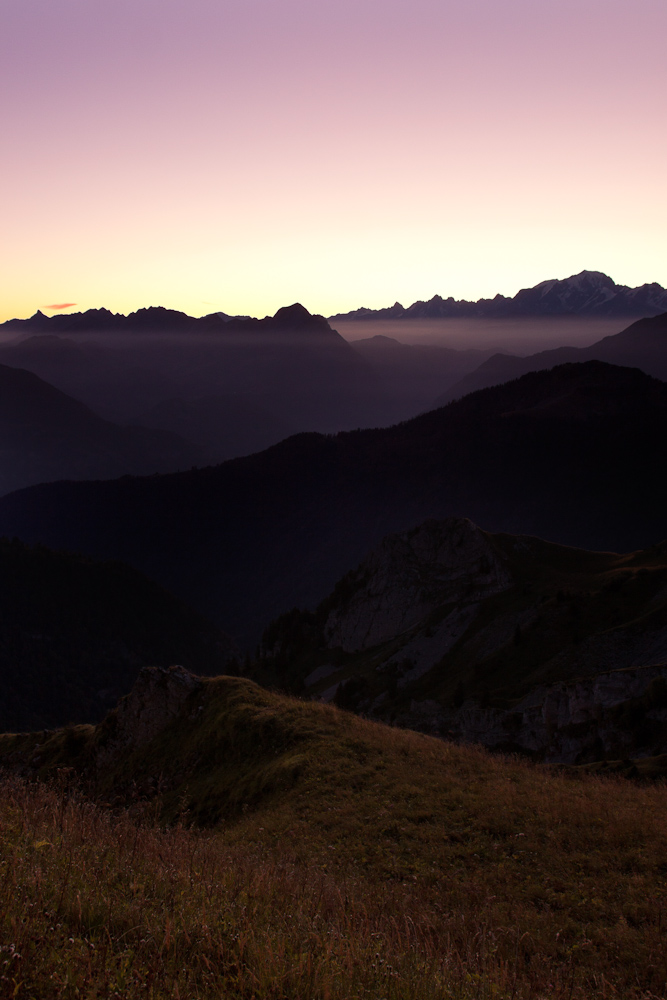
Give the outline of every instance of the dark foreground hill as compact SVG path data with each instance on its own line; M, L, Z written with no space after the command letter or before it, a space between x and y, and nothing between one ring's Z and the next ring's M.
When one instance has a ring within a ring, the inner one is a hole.
M39 482L61 479L103 479L128 474L146 474L190 467L200 459L200 448L167 430L119 426L101 418L84 405L28 371L0 364L0 494Z
M532 534L552 541L593 549L627 551L643 548L667 536L667 467L662 459L667 432L667 386L637 371L594 363L566 365L481 392L392 428L329 435L298 435L262 453L212 468L168 476L118 480L105 483L62 483L34 487L0 499L0 533L32 541L128 561L214 619L231 634L255 642L268 622L291 607L314 607L341 577L388 533L413 527L429 517L468 516L487 530Z
M535 537L485 533L466 519L454 519L430 521L409 532L388 537L367 559L343 578L315 612L289 612L266 630L254 675L259 681L307 696L330 700L386 721L489 747L526 753L540 760L575 763L667 754L667 542L628 555L588 551L547 543Z
M605 338L585 348L562 347L522 357L499 353L482 362L478 368L466 374L436 400L436 405L441 405L477 390L502 383L533 371L545 370L564 363L578 363L594 360L598 360L621 366L637 367L646 373L662 380L667 379L667 312L651 318L641 319L619 333Z
M0 739L0 761L29 780L5 779L0 788L0 926L10 991L19 983L27 996L174 996L241 1000L386 997L390 1000L587 1000L610 997L644 1000L665 996L664 929L667 792L664 786L558 775L525 763L374 723L329 706L276 696L241 678L201 679L181 671L145 670L128 698L100 725ZM89 796L114 807L97 806L71 786L76 776ZM153 819L175 824L165 830L151 825Z
M131 687L142 665L180 662L201 673L214 675L229 667L236 650L227 636L196 613L131 567L121 563L97 561L39 547L29 548L18 541L0 541L0 727L1 731L35 729L99 720Z

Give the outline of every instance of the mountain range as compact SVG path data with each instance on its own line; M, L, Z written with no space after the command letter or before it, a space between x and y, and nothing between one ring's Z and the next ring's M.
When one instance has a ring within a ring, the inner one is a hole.
M19 454L6 464L13 477L0 484L0 492L46 479L112 476L212 464L260 451L301 431L334 432L362 427L387 427L485 385L498 383L533 369L593 358L636 367L661 378L666 376L660 317L635 323L622 332L583 349L565 347L525 359L477 349L456 350L437 344L404 344L383 334L347 343L325 320L294 304L265 319L224 318L217 314L196 319L172 310L148 309L122 317L103 309L48 318L39 313L28 320L12 320L0 328L0 364L27 370L89 409L78 430L71 423L71 444L64 433L56 443L48 418L43 428L42 456L35 466ZM77 463L66 457L68 446L76 453L92 416L126 428L115 435L144 441L146 462L121 448L114 462L102 458L110 449L100 445L100 459ZM24 423L22 415L5 413L11 426ZM39 420L32 420L33 438L38 438ZM166 432L161 440L145 428ZM12 338L1 340L2 329Z
M413 527L426 519L465 515L487 530L533 535L564 544L623 552L643 548L667 536L667 469L661 459L667 434L667 385L638 371L594 361L563 365L468 395L460 400L393 427L327 435L302 433L255 455L184 473L110 481L37 485L0 498L0 534L99 556L126 560L198 609L247 646L255 643L268 622L292 607L315 607L341 577L387 534Z
M58 319L68 329L67 337L38 332L0 344L4 384L3 420L5 457L0 493L42 481L69 478L106 478L128 474L174 471L258 452L304 429L331 432L361 426L386 427L481 388L560 363L597 359L638 368L661 379L667 377L664 315L642 320L585 348L564 347L525 358L479 350L456 350L440 345L404 344L383 334L348 343L323 320L295 304L266 320L222 320L218 315L199 320L166 310L149 310L119 318L104 310L17 322L40 331ZM9 388L9 381L30 380L29 371L38 376L29 393Z
M389 397L382 391L371 365L321 317L312 315L298 303L264 319L224 319L217 314L198 319L166 309L145 309L124 317L100 310L48 318L39 313L27 320L12 320L0 326L0 334L13 336L0 344L0 364L25 368L82 402L108 421L146 425L191 437L201 450L203 462L217 462L269 446L292 432L306 430L331 431L391 421L396 416ZM470 371L483 357L467 367Z
M331 321L341 320L408 319L431 319L465 317L503 318L533 316L608 316L631 317L651 316L667 311L667 290L657 283L650 283L633 288L617 284L608 276L601 272L585 270L565 279L549 279L529 288L521 289L513 298L497 294L494 298L469 301L434 295L429 301L417 301L407 308L396 302L393 306L377 309L361 308L329 317Z

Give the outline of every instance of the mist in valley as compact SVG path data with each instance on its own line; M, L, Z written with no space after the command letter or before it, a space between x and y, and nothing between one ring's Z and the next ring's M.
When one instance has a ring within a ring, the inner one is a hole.
M548 316L498 318L390 319L356 320L332 320L332 326L348 341L353 343L377 335L393 338L405 344L439 346L461 351L470 350L509 353L521 356L562 346L586 347L605 337L619 333L638 318L639 314L634 317L621 316L607 317Z
M4 457L0 494L40 482L61 479L99 479L169 472L215 464L261 451L300 432L334 433L362 428L390 427L471 391L553 363L593 358L640 367L649 374L665 377L655 366L665 354L651 333L648 344L616 335L631 325L627 317L556 317L334 320L312 315L298 303L262 320L213 314L199 318L162 308L144 309L125 317L102 310L10 321L0 327L0 362L5 396L0 423L0 445ZM563 357L541 359L538 353L555 344L562 349ZM36 377L27 388L23 384L27 372Z

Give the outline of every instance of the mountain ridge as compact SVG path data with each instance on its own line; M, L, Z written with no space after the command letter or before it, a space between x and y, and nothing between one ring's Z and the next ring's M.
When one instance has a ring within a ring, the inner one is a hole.
M565 279L548 279L532 287L520 289L512 298L499 294L492 298L483 298L473 301L435 295L428 301L418 300L407 308L396 302L393 306L377 309L362 308L330 316L329 320L420 319L453 318L458 317L505 318L525 316L625 316L632 317L656 315L667 310L667 290L656 282L643 284L634 288L617 284L603 272L585 270Z
M662 380L667 379L667 312L638 320L619 333L608 336L587 347L561 347L522 357L500 353L496 353L452 385L433 402L435 406L444 405L469 393L514 379L530 372L544 370L560 364L598 361L639 368L647 374Z
M147 474L182 467L188 468L199 461L202 452L198 447L171 431L138 426L123 426L103 419L85 405L29 371L0 364L0 452L3 456L0 471L0 493L6 493L21 487L48 480L109 478L125 474Z
M390 409L371 365L320 316L313 316L297 302L264 319L221 318L217 313L198 319L165 309L141 310L127 317L102 310L46 318L39 314L31 320L9 321L9 338L0 343L0 362L28 369L66 393L77 398L106 419L122 423L154 423L164 405L169 403L166 429L188 437L187 429L201 427L202 461L218 462L279 441L281 428L328 432L378 422L376 415ZM217 417L210 407L215 396L223 402ZM258 433L252 432L252 424L263 424ZM228 413L233 428L225 424ZM180 422L179 411L188 415Z
M128 314L114 313L105 307L89 309L83 312L67 313L57 313L49 317L38 309L31 317L24 319L10 319L0 325L0 334L6 331L15 331L20 334L74 334L140 332L150 333L158 329L162 332L218 332L227 334L239 331L250 332L292 329L332 332L326 319L322 315L312 314L299 303L279 308L275 314L261 319L247 316L232 316L219 312L210 313L200 317L193 317L184 312L160 306L143 307Z
M254 644L268 622L291 607L313 607L328 594L338 579L388 533L408 529L428 518L465 515L488 530L534 535L551 541L593 549L635 550L667 536L667 468L655 457L662 454L667 433L667 385L638 371L593 361L578 365L565 365L482 391L393 427L328 435L298 434L258 454L190 472L96 483L62 483L32 487L0 498L0 533L47 545L126 560L188 602L245 645Z

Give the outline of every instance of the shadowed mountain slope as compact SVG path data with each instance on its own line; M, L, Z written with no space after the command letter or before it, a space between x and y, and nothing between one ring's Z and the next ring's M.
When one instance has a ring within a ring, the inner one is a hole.
M663 380L667 379L667 312L654 317L639 320L618 334L606 337L591 346L583 348L563 347L523 357L503 354L495 354L453 385L435 401L435 405L442 405L476 390L503 383L532 371L544 370L565 363L579 363L591 360L598 360L617 365L637 367L648 374Z
M121 427L102 419L81 403L68 396L30 372L0 365L0 492L5 493L30 484L51 480L107 478L128 474L143 474L168 471L181 467L190 467L202 454L196 446L171 432L140 427Z
M228 636L133 568L118 562L102 562L40 547L30 548L17 541L0 541L0 730L42 729L77 722L96 722L131 688L142 665L180 662L202 674L217 674L230 667L236 651Z
M386 538L368 558L342 579L315 612L290 612L266 629L254 675L264 683L338 703L385 720L469 742L531 754L540 759L571 763L667 754L667 542L627 555L563 547L534 537L486 533L466 519L451 518L444 521L429 521L414 530Z
M141 422L147 426L165 429L198 443L206 460L199 464L216 464L235 457L251 454L263 450L295 433L295 428L271 411L249 397L238 394L227 393L192 400L166 399L156 405L142 415Z
M386 534L415 526L427 518L466 515L489 530L532 534L554 541L594 549L635 550L667 536L667 467L662 460L667 432L667 385L637 371L593 362L564 366L486 390L392 428L344 433L334 436L298 435L258 455L182 474L99 483L61 483L34 487L0 499L0 533L130 562L210 616L235 637L254 642L269 621L292 606L312 607Z
M372 366L377 376L379 387L391 401L391 410L394 420L385 421L390 423L409 418L432 407L433 400L442 393L442 388L456 382L479 366L493 353L489 350L458 350L439 345L407 344L388 336L379 334L368 338L352 341L350 346Z

